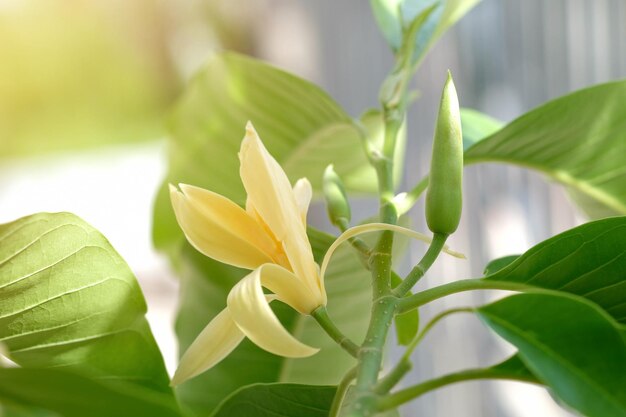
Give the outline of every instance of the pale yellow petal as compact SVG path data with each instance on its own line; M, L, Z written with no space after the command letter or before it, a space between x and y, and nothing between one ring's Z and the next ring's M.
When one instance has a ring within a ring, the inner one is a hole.
M239 156L241 164L240 171L241 178L251 203L279 241L281 241L294 273L301 279L313 290L320 291L319 279L307 235L305 226L302 222L302 216L292 188L285 173L275 159L271 156L262 143L252 125L248 123L245 137L242 143Z
M307 221L307 216L308 210L312 197L312 187L310 183L307 178L300 178L296 183L293 188L293 192L295 196L296 201L302 220L304 226L306 227Z
M267 262L272 262L272 254L275 244L262 228L246 211L230 200L218 194L197 187L181 184L181 192L170 186L170 194L173 208L178 222L190 243L198 250L207 256L224 263L247 269L253 269Z
M209 369L226 357L231 352L236 348L245 336L234 322L228 309L224 309L210 322L198 336L184 354L181 359L179 365L171 382L171 385L177 385Z
M318 350L302 343L293 337L282 325L271 309L263 293L261 276L267 274L263 271L277 272L272 268L267 268L263 266L242 279L231 291L228 297L227 304L234 320L244 334L260 347L269 352L286 357L306 357L315 354ZM295 286L298 281L293 277L289 277L283 274L277 274L272 278L265 278L271 280L273 289L278 290L282 293L276 295L280 298L285 297L295 304L294 300L300 297L308 296L307 292ZM284 281L288 278L293 278L294 288L289 290L289 285Z

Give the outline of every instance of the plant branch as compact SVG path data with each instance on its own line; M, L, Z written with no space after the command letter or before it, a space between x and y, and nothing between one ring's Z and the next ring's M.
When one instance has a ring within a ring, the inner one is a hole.
M548 291L522 283L480 279L467 279L453 282L429 289L416 294L405 297L399 301L398 312L403 313L414 309L433 301L446 296L461 292L475 290L499 290L523 292L528 291Z
M329 316L325 306L320 306L311 313L311 315L328 335L348 353L354 357L358 357L359 346L356 344L339 330Z
M397 286L393 293L398 297L404 297L404 295L408 293L417 282L432 265L439 255L444 247L447 235L435 233L432 241L427 251L418 264L414 267L401 284Z
M329 417L338 417L346 395L349 389L352 382L356 377L357 371L357 367L354 367L347 372L342 379L338 385L336 393L333 399L329 413Z
M421 341L430 330L441 320L449 315L460 312L472 312L472 308L456 308L454 309L447 310L437 315L426 324L422 331L417 334L408 345L406 351L393 369L383 378L379 382L376 388L376 392L380 394L386 394L411 370L412 365L410 356Z
M491 379L510 380L524 382L537 382L532 379L514 373L492 368L483 368L479 369L467 370L442 376L413 386L381 398L377 403L377 411L383 411L395 408L426 393L444 386L459 382L483 379Z

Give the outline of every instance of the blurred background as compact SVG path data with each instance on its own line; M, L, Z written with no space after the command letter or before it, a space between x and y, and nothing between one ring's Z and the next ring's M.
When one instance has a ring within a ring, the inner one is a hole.
M193 73L216 51L230 49L259 57L321 85L355 117L368 107L377 107L378 86L392 65L392 56L377 28L366 1L259 0L240 2L221 0L0 0L0 224L39 211L72 211L103 231L136 273L146 293L150 308L149 317L171 371L175 366L176 349L171 328L176 301L176 281L165 260L153 250L150 238L151 206L157 187L165 173L165 146L167 111ZM423 63L415 82L422 95L409 112L408 159L404 187L412 187L428 170L431 139L440 91L448 67L453 72L462 106L476 108L506 122L545 101L583 87L626 76L626 3L622 0L484 0L441 40ZM439 261L421 285L432 285L464 277L479 277L488 259L523 252L534 244L585 220L568 201L564 191L536 174L518 168L482 165L466 169L465 204L461 227L450 244L468 255L469 262ZM439 390L416 401L405 409L405 415L489 417L567 416L542 389L515 383L472 382ZM429 335L416 355L417 366L408 383L469 366L487 365L505 357L513 349L491 337L476 319L461 316L445 320ZM458 295L431 305L422 315L424 321L443 307L483 303L498 294ZM412 212L414 229L426 230L421 203ZM312 222L325 223L323 206L312 209ZM407 265L422 255L424 247L413 247ZM358 208L364 212L372 205L361 201Z

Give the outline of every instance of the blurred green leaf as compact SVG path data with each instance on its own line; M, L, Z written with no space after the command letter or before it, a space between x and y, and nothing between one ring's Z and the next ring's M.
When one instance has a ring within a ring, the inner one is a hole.
M307 176L316 191L321 190L322 174L326 166L332 163L337 173L344 181L349 190L374 191L376 187L374 171L369 165L361 141L360 130L350 117L320 88L309 82L259 61L232 53L223 53L213 57L190 84L173 112L170 125L172 135L169 152L169 172L155 202L154 240L159 249L178 243L182 236L175 222L166 187L167 183L186 183L209 189L242 204L245 196L239 177L239 163L237 155L247 121L252 121L269 151L283 167L292 181ZM371 123L368 118L363 124Z
M617 217L594 221L572 229L551 238L535 246L505 267L483 279L521 283L540 288L562 291L578 295L596 303L619 322L626 323L626 261L626 217Z
M20 2L17 7L3 7L0 13L0 132L0 158L66 150L80 149L97 145L123 143L158 138L162 135L161 114L173 95L176 81L158 48L163 48L154 19L158 19L158 14L148 2L139 2L125 9L124 18L133 22L132 26L91 2L84 2L74 7L59 7L54 3Z
M413 61L418 64L425 56L433 45L444 33L470 10L482 0L370 0L374 16L383 34L393 51L399 51L403 38L410 23L424 12L429 13L425 21L419 29L413 54ZM434 10L427 12L430 8Z
M295 384L276 384L255 384L244 387L234 393L223 401L215 412L209 417L278 417L327 417L329 413L336 390L334 386L307 385ZM394 410L376 414L380 417L398 417L398 412ZM351 400L350 391L344 400L343 407L347 406Z
M380 29L383 35L393 51L397 51L400 47L402 43L402 37L403 33L402 24L402 20L400 14L400 7L403 1L404 0L370 0L370 4L375 18Z
M169 381L161 355L145 318L146 304L140 288L131 270L106 239L95 229L76 216L68 213L39 213L0 226L0 339L7 349L11 359L25 368L60 367L88 373L96 378L126 381L170 394Z
M333 386L321 386L290 384L254 384L238 390L222 402L219 407L210 417L297 417L327 417L337 388Z
M29 369L16 368L12 369L0 369L0 399L17 401L25 405L38 407L58 413L65 417L178 417L182 416L173 397L157 393L135 385L119 383L113 386L109 381L91 379L87 377L56 369ZM50 414L34 414L27 412L24 416L34 417L39 415L50 417ZM13 414L14 417L20 416L20 414Z
M199 416L206 416L226 397L241 387L256 383L269 383L273 382L330 385L336 384L350 367L354 366L354 360L331 340L310 317L302 316L281 303L274 303L273 307L287 329L306 344L321 348L320 352L310 358L294 359L279 357L266 352L246 340L229 356L209 371L179 386L177 390L182 402L192 407ZM204 256L186 244L178 263L181 282L180 307L176 328L182 354L210 320L225 307L227 295L234 284L249 272L218 263ZM329 300L328 309L330 316L347 335L357 341L361 340L365 332L369 318L371 293L369 275L350 246L345 244L336 251L326 275L326 288ZM327 249L335 238L325 233L309 228L308 233L316 260L320 262Z
M463 144L464 150L466 150L476 143L501 129L504 124L501 122L485 114L475 110L467 108L461 108L461 118L463 137Z
M626 214L626 80L599 85L581 90L549 102L523 115L492 135L477 142L465 152L465 163L470 164L484 162L501 162L514 164L540 171L563 184L576 196L574 200L581 204L591 215Z
M550 294L520 294L505 298L492 304L479 308L478 313L488 326L519 349L519 355L523 362L566 404L588 417L626 417L626 344L621 332L619 324L592 303L578 297Z

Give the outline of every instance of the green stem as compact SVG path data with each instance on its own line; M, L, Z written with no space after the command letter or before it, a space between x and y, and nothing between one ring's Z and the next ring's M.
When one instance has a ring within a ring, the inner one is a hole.
M482 379L492 379L511 380L523 382L534 382L533 380L517 374L491 368L468 370L450 374L427 381L397 392L382 398L377 402L378 411L383 411L395 408L428 392L453 383Z
M432 265L439 255L444 246L448 236L443 234L435 233L432 241L426 253L420 261L411 271L400 285L394 290L394 294L399 297L402 297L410 291L420 278L422 278L425 273Z
M380 394L386 394L411 370L412 365L410 356L415 349L428 332L442 319L453 313L462 312L472 312L472 308L455 308L443 312L434 317L432 320L428 322L421 332L417 334L409 344L405 352L395 367L383 378L379 382L376 388L376 392Z
M325 306L320 306L311 313L311 315L328 335L347 352L354 357L358 357L359 346L342 333L335 325L330 318Z
M422 331L418 333L408 345L406 350L401 359L401 361L409 361L412 353L421 341L425 336L439 321L448 316L455 313L464 312L471 312L475 311L471 308L465 307L467 308L456 308L447 310L440 313L430 320L424 327Z
M403 313L417 308L430 302L449 295L461 292L473 290L499 290L523 292L526 291L548 291L522 283L480 279L466 279L438 286L404 298L399 301L398 312Z
M412 364L410 361L403 358L386 376L379 380L379 381L375 388L375 392L378 394L385 394L389 392L412 368Z
M357 369L358 368L354 367L346 373L338 385L337 390L332 403L329 413L329 417L338 417L346 395L349 389L352 382L355 378L357 373Z

